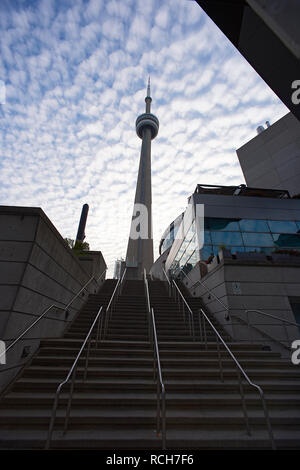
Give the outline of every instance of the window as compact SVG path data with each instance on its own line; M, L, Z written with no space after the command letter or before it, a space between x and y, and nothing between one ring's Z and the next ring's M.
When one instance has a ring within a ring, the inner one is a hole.
M271 230L271 232L278 233L297 233L298 229L296 222L290 221L279 221L269 220L268 223Z
M243 241L240 233L236 232L211 232L212 242L213 244L218 245L242 245Z
M239 223L240 225L241 231L246 232L269 232L270 230L266 220L248 219L241 219Z
M243 233L242 236L243 236L244 244L247 246L258 246L263 247L270 246L268 247L274 246L274 243L271 234L263 233Z
M222 231L240 231L239 225L238 223L238 219L234 220L233 219L217 218L208 218L206 219L205 220L205 228L208 228L209 230Z
M205 246L207 244L212 244L211 237L211 235L209 231L205 230L204 233L204 242Z
M300 234L276 234L272 234L274 241L275 245L279 247L300 247Z

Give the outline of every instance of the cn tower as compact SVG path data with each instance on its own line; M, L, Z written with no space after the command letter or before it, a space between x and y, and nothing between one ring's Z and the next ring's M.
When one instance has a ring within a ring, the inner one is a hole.
M148 274L153 263L153 245L152 222L152 200L151 177L151 140L157 136L159 127L159 122L156 116L151 113L151 105L152 99L150 95L150 77L148 78L147 95L145 99L146 105L145 113L141 114L136 120L136 130L137 134L142 140L138 176L135 195L133 215L127 249L126 260L127 273L126 276L129 279L142 279L144 268Z

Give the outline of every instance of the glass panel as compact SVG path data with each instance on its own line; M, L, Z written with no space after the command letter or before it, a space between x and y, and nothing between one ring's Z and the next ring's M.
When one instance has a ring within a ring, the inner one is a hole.
M193 251L192 249L192 251L188 250L186 250L182 257L180 261L180 264L181 266L185 265L185 264L190 257Z
M244 243L247 246L274 246L274 242L272 238L271 234L263 233L242 233L243 237Z
M244 252L245 250L246 249L242 246L237 246L235 247L230 247L230 252L234 254L237 252Z
M209 231L204 231L204 243L205 245L210 244L212 244L211 237L211 235Z
M200 251L200 259L204 261L207 261L210 256L213 255L214 255L214 251L213 246L209 245L204 245L204 246Z
M298 234L300 231L300 221L296 221L296 224L298 228Z
M231 245L242 245L243 243L241 235L241 233L229 232L211 232L211 235L213 244L218 245L226 245L224 246Z
M300 235L298 234L293 235L291 234L272 234L275 242L276 247L299 247L300 245Z
M298 228L295 222L291 221L278 221L270 220L268 221L271 231L275 233L297 233L298 229Z
M241 219L239 223L240 225L241 231L258 232L269 232L270 230L269 228L266 220L248 219Z
M216 230L220 231L224 230L233 231L239 231L238 219L233 220L235 219L217 218L209 218L205 219L208 222L205 225L205 229L207 224L210 231L211 230Z
M194 268L195 264L199 261L199 251L197 250L195 250L192 255L190 259L189 258L188 263L192 264Z
M217 255L220 250L219 246L213 246L213 254L216 255Z
M260 253L271 254L274 249L275 248L267 247L253 247L247 246L249 247L245 247L245 251L248 252L253 252Z

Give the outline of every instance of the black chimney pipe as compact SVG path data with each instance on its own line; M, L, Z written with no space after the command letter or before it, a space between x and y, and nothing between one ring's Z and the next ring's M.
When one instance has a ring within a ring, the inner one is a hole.
M89 209L89 205L88 204L84 204L82 208L82 210L77 234L76 241L83 242L85 238L85 230L88 213Z

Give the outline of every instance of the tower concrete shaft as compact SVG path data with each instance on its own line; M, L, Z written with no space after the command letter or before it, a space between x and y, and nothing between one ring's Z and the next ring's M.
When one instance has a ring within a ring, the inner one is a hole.
M128 244L126 258L127 278L138 279L142 279L144 268L148 274L153 262L152 209L151 169L151 140L155 138L158 132L159 126L159 121L151 112L150 79L148 80L147 95L145 99L146 105L146 112L138 117L136 121L136 130L137 134L142 140L138 176L134 203L134 207Z

